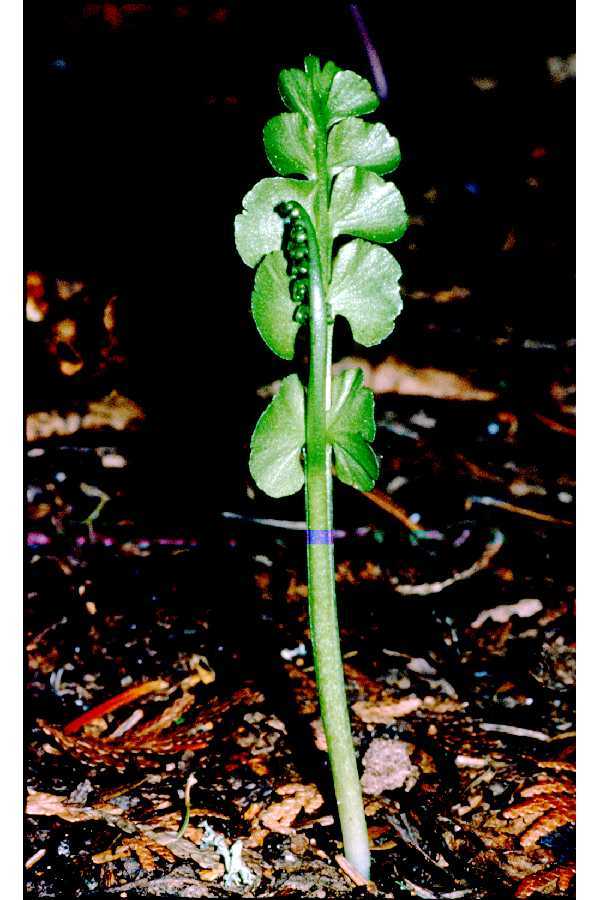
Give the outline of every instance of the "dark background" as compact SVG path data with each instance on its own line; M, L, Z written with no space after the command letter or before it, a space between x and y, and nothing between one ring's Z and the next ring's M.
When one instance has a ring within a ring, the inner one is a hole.
M106 383L52 378L34 353L27 359L27 408L68 407L72 396L99 395L115 386L147 410L148 453L156 490L172 501L195 466L198 484L208 472L212 484L245 473L247 437L262 403L255 396L256 387L290 371L259 341L248 312L253 273L242 264L233 245L233 220L244 194L260 178L272 174L264 156L260 132L268 117L282 111L275 83L280 67L300 65L309 51L370 77L366 55L346 3L186 3L110 4L26 3L26 261L29 269L87 282L99 291L118 294L126 312L120 324L128 362L117 375L105 374ZM403 289L408 293L468 285L472 299L458 310L452 304L428 309L408 301L395 334L370 355L373 360L393 352L410 363L476 371L481 383L517 382L523 362L514 350L524 339L563 340L572 334L572 154L573 80L553 84L545 60L573 53L573 18L570 4L422 4L363 2L360 6L384 66L390 94L376 114L399 139L404 161L393 176L416 220L395 251L404 269ZM501 333L511 336L503 358L490 360L486 342ZM474 76L497 80L495 89L483 92L473 82ZM352 350L348 335L341 326L337 353ZM510 228L518 238L513 252L501 252ZM438 192L435 204L423 198L433 187ZM544 190L533 190L527 180L534 177Z

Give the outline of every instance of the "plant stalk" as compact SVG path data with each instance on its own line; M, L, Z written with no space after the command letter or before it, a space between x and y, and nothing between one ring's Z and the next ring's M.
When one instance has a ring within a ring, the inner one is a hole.
M369 879L370 861L367 829L346 697L335 592L333 538L331 448L327 440L327 410L330 404L331 364L331 333L323 284L321 231L327 232L328 240L325 260L329 269L331 251L327 190L325 186L324 198L327 206L316 210L318 240L309 217L304 212L311 261L310 274L310 365L307 398L305 475L306 481L307 547L310 628L321 714L333 779L346 859L365 877Z

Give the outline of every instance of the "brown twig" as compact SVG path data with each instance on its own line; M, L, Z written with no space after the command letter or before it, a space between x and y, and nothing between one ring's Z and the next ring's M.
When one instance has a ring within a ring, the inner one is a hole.
M487 496L470 496L465 501L465 509L468 510L476 503L487 506L492 506L509 512L552 524L568 526L573 527L575 523L569 520L566 520L518 506L511 503Z
M418 525L411 520L406 510L389 497L389 495L375 487L372 491L366 492L362 492L364 496L376 505L393 516L412 532L420 532L424 530L421 524Z
M115 696L92 708L66 725L63 731L65 735L72 735L79 731L82 727L95 719L99 718L150 693L155 693L164 690L169 687L168 683L162 679L155 679L131 687Z
M504 479L500 476L493 473L481 467L476 463L470 460L460 453L456 453L455 456L456 460L466 469L468 473L478 480L484 480L493 481L499 483L504 483Z
M47 852L47 848L41 848L30 857L29 857L25 863L25 869L29 870L34 866L44 857Z
M499 551L504 543L504 536L499 530L495 530L493 540L487 544L481 557L467 569L457 573L442 581L431 583L423 583L414 585L408 584L400 584L395 586L394 591L405 596L412 595L425 596L440 592L458 581L467 579L488 566L493 558Z
M550 736L540 731L503 724L499 724L483 722L479 726L481 730L488 732L494 732L503 733L518 737L523 737L546 742L553 740Z
M574 437L576 437L576 429L562 424L537 412L533 412L534 417L551 429L556 432Z
M335 860L340 868L354 884L360 887L366 887L369 893L376 893L377 891L375 884L361 875L349 862L343 854L336 854Z

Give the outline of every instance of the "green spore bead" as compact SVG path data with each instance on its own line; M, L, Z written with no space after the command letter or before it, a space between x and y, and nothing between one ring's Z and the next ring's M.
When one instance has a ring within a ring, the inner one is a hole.
M290 274L291 278L302 278L308 276L309 272L308 267L303 264L295 264L291 267Z
M308 240L307 236L306 231L302 226L296 226L292 228L290 236L292 240L296 241L298 243L304 243Z
M291 290L291 295L293 303L300 303L304 302L308 294L308 285L306 281L297 280L292 283Z
M306 247L297 245L293 242L289 242L287 248L290 259L300 261L308 257L308 250Z
M310 316L310 311L307 305L302 304L297 307L294 312L294 320L296 321L301 325L305 324L309 320Z

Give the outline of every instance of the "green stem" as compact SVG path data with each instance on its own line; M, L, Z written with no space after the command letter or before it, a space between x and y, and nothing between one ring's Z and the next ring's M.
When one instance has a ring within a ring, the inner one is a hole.
M365 877L369 878L370 860L367 830L346 698L335 593L335 575L332 536L332 490L331 449L327 439L327 409L330 404L331 362L331 334L323 285L322 267L329 273L331 254L327 185L318 185L319 195L327 205L316 210L317 234L308 215L302 209L301 218L307 232L310 256L310 366L307 399L305 472L308 539L307 548L310 628L321 714L333 778L346 859ZM327 247L324 267L321 261L323 246ZM327 542L312 543L318 536Z

